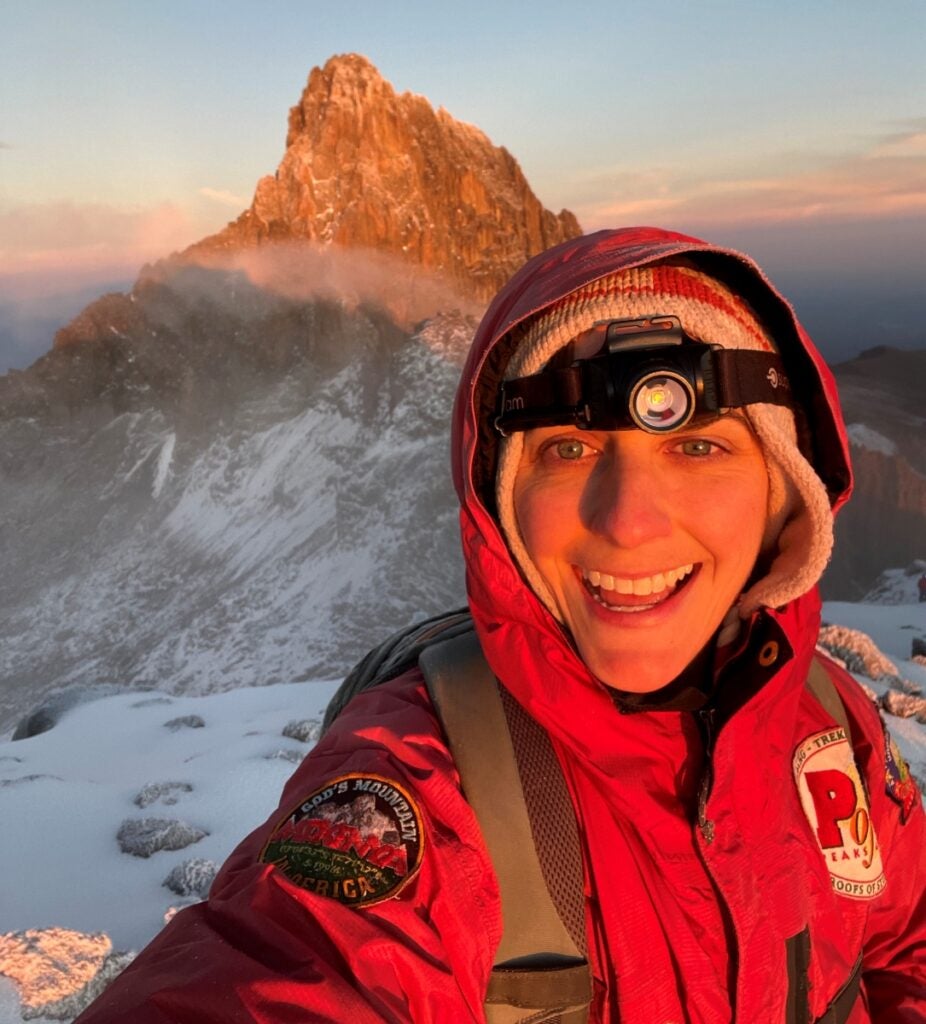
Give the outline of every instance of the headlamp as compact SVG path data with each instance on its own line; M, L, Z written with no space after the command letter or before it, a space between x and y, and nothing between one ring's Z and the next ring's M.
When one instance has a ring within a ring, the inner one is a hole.
M568 351L579 345L596 353L565 366L553 364L537 374L502 382L495 425L502 435L543 426L571 424L586 430L609 430L634 427L656 434L679 430L696 417L715 416L722 410L759 402L790 406L790 388L780 356L771 352L721 348L696 341L685 335L677 316L655 315L642 318L599 322L575 339Z

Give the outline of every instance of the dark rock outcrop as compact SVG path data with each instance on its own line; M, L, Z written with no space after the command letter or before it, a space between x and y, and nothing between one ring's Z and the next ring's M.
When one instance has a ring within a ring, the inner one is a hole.
M926 373L926 350L902 350L880 347L863 352L859 357L834 367L849 434L856 482L853 497L836 521L836 552L823 580L824 596L831 599L857 600L871 588L884 568L905 565L926 555Z

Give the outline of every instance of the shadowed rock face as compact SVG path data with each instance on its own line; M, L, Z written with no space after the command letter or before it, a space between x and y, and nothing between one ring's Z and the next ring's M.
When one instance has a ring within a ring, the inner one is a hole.
M503 148L494 146L479 128L457 121L442 108L435 111L424 97L396 91L363 56L352 54L331 58L322 69L314 68L300 102L290 112L285 155L276 173L260 179L250 208L224 230L187 250L186 258L208 257L226 250L283 241L306 240L387 252L445 276L462 296L486 303L515 270L536 253L582 232L574 215L566 210L556 215L544 209L530 188L516 160Z
M823 580L824 596L830 599L858 599L866 593L884 568L909 564L914 559L926 556L926 350L903 351L880 346L834 368L852 447L851 453L856 483L852 498L836 522L836 552Z

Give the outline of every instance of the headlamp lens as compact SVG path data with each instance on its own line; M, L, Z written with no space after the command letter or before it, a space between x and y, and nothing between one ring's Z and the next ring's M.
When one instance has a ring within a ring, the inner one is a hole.
M667 432L682 428L692 417L695 410L695 394L691 383L679 374L661 370L646 374L634 386L631 393L629 405L630 414L635 424L645 431L656 433Z

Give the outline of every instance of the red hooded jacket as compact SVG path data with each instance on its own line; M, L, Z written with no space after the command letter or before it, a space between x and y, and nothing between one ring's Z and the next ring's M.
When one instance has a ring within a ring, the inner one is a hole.
M804 685L820 625L817 592L755 616L734 657L719 671L716 701L705 711L649 710L625 714L579 659L562 630L522 580L484 498L486 429L481 397L491 387L491 351L511 327L582 284L615 271L680 253L744 293L770 323L785 360L799 373L814 420L815 466L837 509L851 487L845 438L832 378L788 307L749 260L683 236L650 229L630 229L573 240L535 259L515 277L487 311L464 371L454 415L453 450L470 604L487 661L503 684L549 732L575 806L583 844L594 1022L786 1023L794 951L809 939L808 998L812 1021L822 1018L861 962L861 990L848 1022L926 1022L926 867L922 803L870 700L842 669L829 666L849 718L854 761L841 728ZM477 1022L502 928L496 878L420 676L414 671L355 698L288 782L276 813L237 848L220 872L208 901L180 913L78 1023L349 1022Z

